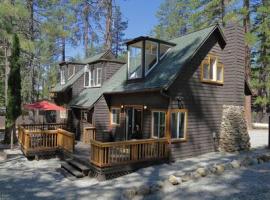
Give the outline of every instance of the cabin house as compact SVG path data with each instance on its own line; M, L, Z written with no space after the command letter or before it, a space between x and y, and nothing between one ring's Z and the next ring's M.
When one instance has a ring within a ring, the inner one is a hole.
M219 133L222 117L223 105L230 105L245 106L244 97L251 94L245 79L244 44L244 28L234 24L222 29L218 24L182 36L169 41L160 40L155 38L142 36L133 39L127 42L128 55L127 63L117 60L110 51L105 52L92 57L83 62L60 62L60 81L52 90L53 97L56 103L66 106L69 110L68 115L68 124L76 135L76 139L89 143L90 155L90 163L93 169L101 173L110 173L123 170L129 171L139 167L144 163L151 164L155 161L167 161L169 157L174 160L214 151L216 147L215 136ZM87 128L91 129L94 134L88 142L86 138Z

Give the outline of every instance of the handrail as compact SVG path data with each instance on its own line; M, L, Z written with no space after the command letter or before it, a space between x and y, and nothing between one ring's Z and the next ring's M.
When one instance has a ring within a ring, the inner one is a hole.
M94 144L101 147L114 147L119 145L123 145L138 144L145 144L153 142L167 142L167 138L160 138L156 139L152 138L150 139L145 139L131 140L115 142L102 142L95 140L90 140L90 143L93 144Z
M91 149L90 154L91 152L90 162L95 165L99 167L111 167L111 166L127 164L140 162L147 161L162 160L168 158L168 142L166 138L162 138L160 139L150 139L136 140L116 142L105 142L105 143L98 141L90 140Z
M28 130L24 128L20 125L18 129L19 133L19 141L21 145L23 151L26 156L33 155L40 153L46 154L48 152L54 152L58 150L63 150L71 152L75 151L74 150L75 138L74 134L62 129L50 130Z
M28 130L54 130L58 128L66 128L67 126L67 124L65 123L41 123L37 124L21 124L20 126Z

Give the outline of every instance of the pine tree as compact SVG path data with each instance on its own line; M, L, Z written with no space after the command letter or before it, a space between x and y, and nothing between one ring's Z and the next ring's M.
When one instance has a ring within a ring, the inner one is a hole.
M19 39L17 35L18 34L14 34L13 39L11 56L10 57L10 71L8 79L8 101L6 111L6 115L5 128L6 126L4 142L9 144L11 135L13 133L15 139L16 137L16 122L17 118L21 115L21 83L20 66L21 68L20 61L20 46Z
M125 37L124 31L127 29L128 23L127 21L123 21L122 16L122 12L121 14L120 7L118 6L116 6L113 15L113 19L112 36L112 49L113 53L117 56L120 54L118 53L122 53L124 48L123 49L124 35Z

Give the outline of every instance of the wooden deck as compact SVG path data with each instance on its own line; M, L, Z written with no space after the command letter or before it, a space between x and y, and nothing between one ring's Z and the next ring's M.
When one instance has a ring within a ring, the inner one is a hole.
M74 152L74 134L62 129L61 128L65 125L61 124L41 124L43 125L37 124L39 125L23 125L19 126L18 131L18 137L23 153L28 157L37 155L41 155L56 154L59 150L63 151Z
M87 130L90 137L86 138L90 140L90 144L83 142L75 141L74 134L62 129L65 125L61 124L55 124L53 125L49 124L47 125L29 125L19 126L19 140L23 153L28 157L38 155L47 155L60 153L64 153L64 158L70 158L82 163L92 168L93 173L96 174L120 174L126 171L133 171L138 168L145 166L145 164L150 165L162 162L167 161L169 157L169 146L166 138L158 139L147 139L112 142L102 142L94 140L95 136L95 132L93 128Z

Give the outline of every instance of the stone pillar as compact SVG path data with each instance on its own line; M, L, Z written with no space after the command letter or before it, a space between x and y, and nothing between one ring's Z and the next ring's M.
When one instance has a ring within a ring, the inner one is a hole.
M219 136L219 151L232 152L246 150L250 150L250 139L248 133L246 119L245 121L244 107L242 106L227 105L223 105L223 110L222 119Z

